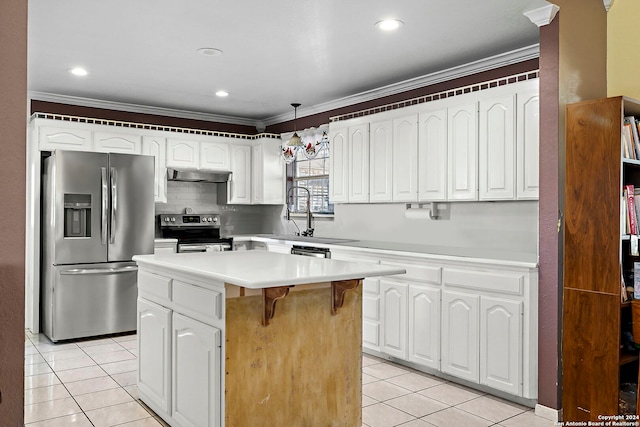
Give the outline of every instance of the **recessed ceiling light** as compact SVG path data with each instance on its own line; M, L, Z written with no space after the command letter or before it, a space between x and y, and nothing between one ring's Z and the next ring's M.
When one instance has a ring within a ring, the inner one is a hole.
M196 51L202 55L207 56L220 56L224 53L219 49L213 48L201 48Z
M383 31L391 31L395 30L399 28L403 25L403 22L399 20L395 19L384 19L386 20L382 20L375 23L375 27Z
M223 90L219 90L214 94L219 97L226 97L230 94L229 93Z
M68 70L71 74L78 76L84 76L88 75L88 71L85 69L80 67L76 67Z

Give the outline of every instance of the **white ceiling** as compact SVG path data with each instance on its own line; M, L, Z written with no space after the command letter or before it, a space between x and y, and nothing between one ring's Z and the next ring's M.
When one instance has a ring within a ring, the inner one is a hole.
M32 98L90 105L90 100L106 101L123 107L146 106L201 113L202 117L232 122L273 123L292 118L291 102L302 103L298 117L323 110L323 105L380 88L509 52L512 56L537 50L540 30L522 13L549 4L544 0L241 0L232 1L210 0L29 0L28 87ZM373 24L386 17L401 19L405 25L395 33L381 33ZM222 49L222 57L203 56L196 51L202 47ZM76 66L88 68L89 75L81 78L73 76L67 70ZM215 97L218 88L231 93L227 98Z

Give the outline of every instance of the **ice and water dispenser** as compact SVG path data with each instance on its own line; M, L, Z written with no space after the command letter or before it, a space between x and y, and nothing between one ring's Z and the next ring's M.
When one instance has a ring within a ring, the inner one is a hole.
M74 238L91 237L91 194L64 194L64 238Z

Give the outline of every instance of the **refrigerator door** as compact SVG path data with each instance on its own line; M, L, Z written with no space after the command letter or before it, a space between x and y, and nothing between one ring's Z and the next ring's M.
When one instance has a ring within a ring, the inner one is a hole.
M51 266L51 287L47 289L48 297L43 300L48 302L43 306L43 332L53 341L131 331L136 330L137 276L137 267L134 262L123 263L81 264L75 265Z
M137 254L153 254L155 229L154 217L154 159L150 156L111 153L109 159L109 170L110 174L109 189L111 199L110 208L108 261L127 261Z
M107 227L108 203L107 182L108 158L106 154L84 152L58 151L45 160L44 191L44 233L45 262L53 264L105 262L107 258Z

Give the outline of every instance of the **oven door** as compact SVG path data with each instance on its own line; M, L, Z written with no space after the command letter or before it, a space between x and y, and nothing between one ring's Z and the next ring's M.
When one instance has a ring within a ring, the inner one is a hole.
M177 252L180 253L206 252L211 252L230 251L232 248L230 244L222 242L220 243L179 243L177 247Z

